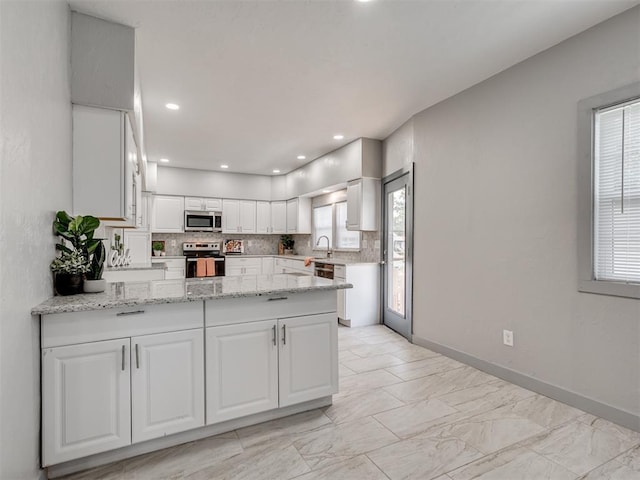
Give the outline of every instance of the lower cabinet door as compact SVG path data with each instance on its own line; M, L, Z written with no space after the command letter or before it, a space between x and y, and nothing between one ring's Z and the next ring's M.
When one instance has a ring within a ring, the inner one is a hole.
M279 394L279 405L282 407L338 393L338 362L337 339L337 322L335 313L324 314L305 316L279 320L280 349L279 362L280 371Z
M43 419L42 424L43 466L51 465L128 445L131 441L130 381L129 356L130 339L121 339L42 349L42 397Z
M202 328L175 332L134 337L131 340L132 428L132 439L134 443L198 427L204 425L204 341Z
M278 366L277 323L276 319L256 322L207 328L206 338L207 392L207 425L268 410L278 408Z

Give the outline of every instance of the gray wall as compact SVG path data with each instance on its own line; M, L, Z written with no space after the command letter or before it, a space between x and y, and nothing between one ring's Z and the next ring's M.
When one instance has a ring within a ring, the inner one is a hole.
M55 254L54 243L51 226L55 210L71 208L71 110L69 86L69 12L66 2L16 2L0 1L0 129L2 133L0 183L0 299L1 310L0 327L0 479L34 479L39 475L39 419L40 415L39 360L39 321L30 315L31 308L52 295L51 275L48 266Z
M636 7L513 67L413 117L415 183L414 335L524 374L636 415L640 414L640 301L577 292L577 154L576 147L577 101L637 81L640 75L640 7ZM387 140L385 174L393 172L405 161L406 145L410 144L411 128L405 126ZM502 345L502 329L514 330L515 346L511 348Z

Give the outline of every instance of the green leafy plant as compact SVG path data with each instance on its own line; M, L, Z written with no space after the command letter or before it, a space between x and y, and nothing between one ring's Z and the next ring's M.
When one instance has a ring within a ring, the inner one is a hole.
M51 263L50 268L53 273L58 274L62 274L75 275L87 273L89 266L84 256L79 251L72 251L68 253L64 251L60 256L55 258Z
M75 217L69 215L64 211L57 211L55 219L53 223L55 233L71 244L72 249L62 241L56 244L56 249L69 254L75 250L81 254L88 264L91 256L102 240L93 238L95 231L100 226L100 221L96 218L92 216L83 216L79 215Z
M155 241L153 242L152 243L152 249L156 251L161 251L164 249L164 245L163 242L159 241Z
M104 262L106 255L105 249L101 239L94 238L95 230L100 226L100 221L96 217L79 215L74 217L63 211L57 211L53 224L54 232L61 237L61 241L56 244L56 248L62 254L52 262L51 268L54 273L86 273L87 278L93 280L101 280L104 267ZM80 262L86 267L80 268Z
M90 280L101 280L104 268L104 262L106 257L106 253L104 245L101 240L97 245L93 253L86 276Z
M282 235L280 240L284 248L289 250L293 249L294 244L295 242L292 236L290 235Z

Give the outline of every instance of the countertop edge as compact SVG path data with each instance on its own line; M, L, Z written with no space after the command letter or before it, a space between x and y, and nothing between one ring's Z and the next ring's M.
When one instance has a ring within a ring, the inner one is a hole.
M349 283L344 283L337 285L327 285L307 287L274 289L251 292L238 292L209 295L188 295L177 297L168 297L144 299L116 300L103 302L85 303L74 305L68 305L52 306L40 305L31 309L31 315L36 316L100 310L145 305L149 305L192 302L197 301L230 299L233 298L248 298L276 294L334 290L353 288L353 285Z

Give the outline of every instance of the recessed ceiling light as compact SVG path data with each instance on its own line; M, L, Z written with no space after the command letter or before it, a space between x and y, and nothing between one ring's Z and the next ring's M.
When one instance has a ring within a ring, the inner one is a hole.
M322 189L322 193L331 193L331 190L325 190L327 189L323 190Z
M179 110L180 108L180 106L174 103L168 103L165 105L167 109L174 110Z
M306 156L304 155L298 155L297 158L299 160L305 160L306 158Z
M167 158L161 158L159 161L163 163L168 163L169 161L169 159Z
M274 168L273 173L278 174L276 173L280 173L280 170L279 169L275 169Z
M371 1L372 0L357 0L358 2L363 3L367 3Z
M338 134L336 135L335 135L332 137L336 140L340 140L344 139L344 135Z
M220 168L224 169L228 169L229 167L229 166L225 164L221 164L223 165L220 165Z

